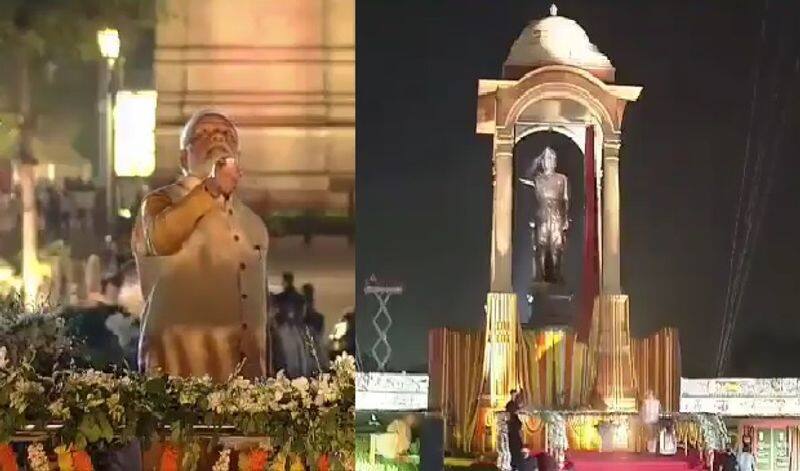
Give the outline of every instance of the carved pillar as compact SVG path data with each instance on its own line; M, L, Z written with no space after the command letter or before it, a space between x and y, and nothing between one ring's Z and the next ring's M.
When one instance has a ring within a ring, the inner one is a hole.
M487 299L487 327L486 338L487 348L485 362L489 378L489 391L492 407L503 407L509 399L509 391L517 387L517 367L516 363L518 322L516 294L510 293L489 293Z
M617 294L613 295L605 294L599 297L595 307L597 335L596 354L596 381L594 389L596 404L601 409L612 411L621 411L630 412L636 410L636 381L633 368L631 349L629 317L629 300L627 295Z
M595 375L594 401L599 408L611 411L636 411L636 379L634 374L631 350L628 297L622 294L620 270L620 204L619 155L620 143L617 135L603 140L602 157L602 291L595 303L593 328L595 332L592 336L595 355Z
M484 362L484 370L487 378L488 390L484 390L484 396L488 391L488 403L485 395L478 415L488 422L486 428L490 429L488 449L493 451L497 445L498 431L493 420L496 412L502 410L510 398L509 391L518 388L517 356L519 324L517 312L517 296L513 293L502 293L490 292L487 297L486 312L486 348Z
M603 145L602 208L602 294L621 294L620 261L620 197L619 174L619 154L620 142L616 140L604 140Z
M513 152L514 142L512 129L497 127L494 137L493 156L494 181L491 270L491 292L512 292L512 271L513 197Z

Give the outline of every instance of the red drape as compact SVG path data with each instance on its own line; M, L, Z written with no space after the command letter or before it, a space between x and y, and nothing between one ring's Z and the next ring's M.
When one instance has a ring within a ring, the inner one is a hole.
M599 269L597 209L597 202L594 145L594 127L590 124L586 129L585 145L584 180L585 209L584 254L584 263L582 281L582 294L580 310L577 326L578 339L584 342L588 340L591 324L594 300L599 292Z

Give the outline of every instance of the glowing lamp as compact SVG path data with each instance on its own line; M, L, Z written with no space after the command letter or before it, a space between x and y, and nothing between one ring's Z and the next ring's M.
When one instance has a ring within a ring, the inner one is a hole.
M157 92L152 90L144 91L121 91L117 93L116 104L114 111L114 170L116 175L120 177L148 177L155 171L155 135Z
M102 57L113 62L119 57L120 47L120 40L118 32L116 29L106 28L97 32L97 41Z

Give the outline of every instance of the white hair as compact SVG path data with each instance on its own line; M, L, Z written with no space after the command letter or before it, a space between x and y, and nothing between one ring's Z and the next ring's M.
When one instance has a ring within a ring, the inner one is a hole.
M232 128L236 137L237 145L236 151L239 150L238 130L234 122L224 113L220 111L212 109L203 109L195 112L185 124L180 135L180 150L186 150L190 142L194 132L194 129L201 119L208 116L213 116L218 117L226 121Z

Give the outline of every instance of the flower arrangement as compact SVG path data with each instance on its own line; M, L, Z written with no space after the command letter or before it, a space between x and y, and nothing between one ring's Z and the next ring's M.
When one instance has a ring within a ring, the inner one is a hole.
M28 447L28 462L32 471L49 471L49 461L44 450L44 446L40 443L35 443Z
M725 448L730 441L727 428L721 418L717 415L705 414L698 414L693 416L694 420L698 423L701 432L702 438L706 448L716 450L721 450Z
M0 444L8 442L12 434L27 427L46 432L50 441L60 448L64 465L76 471L86 469L85 449L100 449L127 443L136 437L146 444L155 437L170 443L162 457L162 469L178 469L178 457L182 455L181 467L192 468L199 453L197 429L202 427L216 434L268 437L270 447L250 452L250 460L255 466L290 457L293 464L299 457L313 469L349 469L354 461L355 377L355 360L345 354L336 359L330 372L315 378L288 379L280 372L277 377L254 381L236 376L223 383L213 383L209 377L181 378L162 375L145 376L127 372L102 372L94 370L60 370L48 377L40 376L29 362L9 362L0 351L0 410L6 418L0 421ZM38 449L29 448L29 460L34 470L41 459ZM59 429L44 429L45 424L59 424ZM220 470L230 466L219 461Z
M34 306L26 309L20 294L13 293L0 296L0 345L4 346L4 358L11 363L27 362L36 370L43 373L50 372L59 367L68 367L71 360L84 358L84 351L82 343L69 334L65 318L40 306Z
M568 448L568 441L566 429L566 423L564 418L560 413L549 411L540 411L539 413L541 420L545 423L547 432L547 449L557 451L566 451Z

